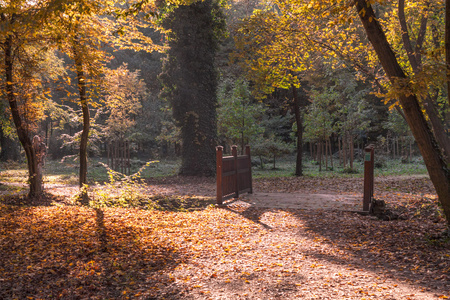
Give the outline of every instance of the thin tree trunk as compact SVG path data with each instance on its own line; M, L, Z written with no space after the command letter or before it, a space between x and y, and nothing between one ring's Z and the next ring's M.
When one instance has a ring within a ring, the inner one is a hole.
M344 133L344 137L342 141L343 161L343 168L345 169L347 166L347 153L346 149L347 139L347 135L348 134Z
M89 202L88 195L86 187L87 183L87 152L88 140L90 125L90 115L88 105L87 93L86 89L86 78L84 74L83 65L83 60L79 51L79 42L77 38L75 38L73 46L73 51L77 76L77 81L80 99L80 104L82 109L83 123L83 128L80 141L80 153L79 151L80 159L79 184L81 191L81 200L82 204L87 205Z
M292 87L294 102L294 111L295 119L297 126L297 131L296 135L297 139L297 146L296 167L295 176L303 176L303 130L304 132L303 124L303 120L301 114L301 109L304 105L304 101L299 97L297 89L293 84Z
M414 136L427 167L430 178L433 183L447 219L448 225L450 221L450 172L441 154L441 152L423 114L416 95L412 94L399 94L399 100L406 117L407 122ZM375 15L371 5L365 0L356 0L356 9L367 34L368 38L372 45L388 78L394 84L400 79L405 79L407 78L388 42L386 37Z
M319 166L319 171L322 171L322 141L319 141L317 145L317 151Z
M4 55L5 87L6 95L11 111L12 116L17 132L19 140L23 147L24 148L27 160L29 178L29 186L30 188L28 196L31 198L40 196L43 192L42 177L38 176L38 168L36 154L30 138L30 134L27 130L27 127L20 115L17 101L14 90L14 79L13 75L14 69L13 46L13 35L8 35L3 43Z
M389 143L389 132L386 136L386 154L388 155L390 154Z
M331 140L329 137L329 148L330 158L331 168L334 169L333 160L333 156L331 144Z
M393 137L392 140L392 155L393 159L396 159L396 140L395 138L397 137Z
M317 147L316 143L312 143L312 151L313 151L312 155L312 159L313 161L317 161Z
M350 169L353 170L354 154L354 145L353 134L350 133L349 145L350 149Z
M400 148L399 143L400 145L399 141L399 137L397 135L396 140L396 149L397 157L400 158L401 158Z

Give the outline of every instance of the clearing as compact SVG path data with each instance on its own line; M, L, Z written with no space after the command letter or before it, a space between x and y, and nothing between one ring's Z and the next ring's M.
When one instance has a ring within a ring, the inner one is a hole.
M331 207L322 207L304 195L311 194L340 195L337 202L355 201L361 193L362 178L295 178L291 177L255 180L254 187L256 194L229 201L225 207L214 207L215 184L213 179L172 177L147 180L148 193L168 201L176 200L182 202L182 207L158 210L113 207L91 208L68 205L73 188L66 186L48 186L49 195L36 206L15 205L19 197L7 197L0 206L0 299L7 299L249 299L445 299L450 297L450 253L448 241L436 238L446 225L432 186L427 176L407 177L377 177L375 184L375 197L386 201L390 208L402 216L403 220L383 221L373 217ZM269 199L257 199L275 192L279 202L272 206ZM312 206L302 208L295 199L301 199Z

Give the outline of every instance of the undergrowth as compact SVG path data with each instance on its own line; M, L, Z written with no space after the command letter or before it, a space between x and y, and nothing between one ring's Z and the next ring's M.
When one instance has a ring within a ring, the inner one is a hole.
M188 211L202 209L214 204L216 200L211 197L198 197L167 195L153 195L148 193L147 185L141 175L145 169L157 161L150 161L143 166L135 173L128 176L122 173L112 170L105 164L102 165L107 169L109 180L103 185L99 185L93 190L90 203L90 206L97 208L108 207L135 208L153 210L176 211Z

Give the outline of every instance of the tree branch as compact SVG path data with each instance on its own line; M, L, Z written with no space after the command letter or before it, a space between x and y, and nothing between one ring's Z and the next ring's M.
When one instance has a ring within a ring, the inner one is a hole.
M428 16L429 2L426 2L426 7L422 13L423 15L418 35L416 42L415 51L416 61L418 65L418 68L421 69L422 65L422 64L421 60L422 56L421 52L425 37L427 26Z
M405 49L411 65L415 73L419 70L419 66L411 44L411 42L407 26L406 21L404 10L405 4L405 0L399 0L398 3L398 16L401 28L402 37L403 43Z

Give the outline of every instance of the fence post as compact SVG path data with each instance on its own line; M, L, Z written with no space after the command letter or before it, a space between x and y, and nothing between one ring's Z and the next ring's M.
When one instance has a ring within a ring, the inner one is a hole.
M363 150L365 151L364 156L364 185L363 208L363 212L369 212L371 200L373 196L374 186L374 145L369 145Z
M250 189L249 193L252 194L253 191L252 186L252 166L251 157L250 146L246 144L245 153L248 157L248 161L249 175L250 185Z
M218 205L222 205L223 204L222 197L223 193L222 186L222 167L223 147L221 146L217 146L216 149L216 174L217 188L216 201Z
M234 145L232 147L232 156L234 157L234 161L235 179L235 198L237 198L239 197L238 174L238 168L237 151L237 147L238 146Z

